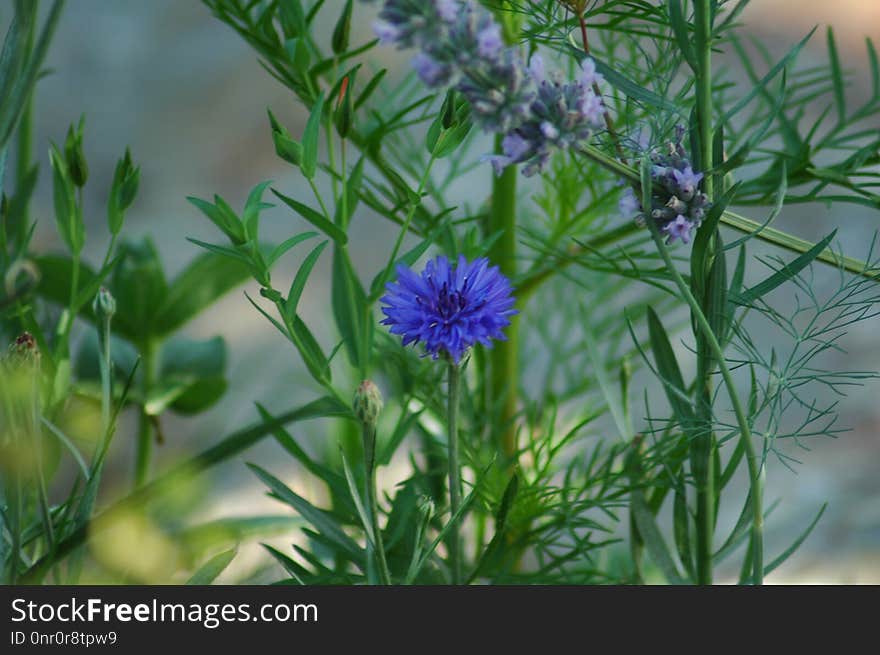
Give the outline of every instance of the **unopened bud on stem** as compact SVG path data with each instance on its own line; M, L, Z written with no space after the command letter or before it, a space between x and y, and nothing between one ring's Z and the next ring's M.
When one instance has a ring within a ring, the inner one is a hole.
M104 321L109 321L116 312L116 301L107 288L101 287L94 300L92 307L95 314L98 319Z
M360 422L366 426L375 429L379 415L383 408L383 399L380 391L376 385L370 380L364 380L359 386L355 394L353 405L354 412Z

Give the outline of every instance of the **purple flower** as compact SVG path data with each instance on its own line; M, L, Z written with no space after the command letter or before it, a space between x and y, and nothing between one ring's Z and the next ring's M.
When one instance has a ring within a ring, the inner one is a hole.
M703 173L695 173L691 166L687 166L682 170L673 170L673 175L678 188L678 196L685 201L690 201L696 193L699 184L703 178Z
M502 141L502 148L505 155L514 160L519 160L527 156L531 147L529 142L524 139L516 133L512 133L505 136Z
M401 34L399 29L387 21L381 20L375 20L372 26L374 32L382 44L389 45L396 43Z
M604 103L600 97L592 93L585 93L578 108L584 120L589 123L595 126L601 126L605 112L605 108Z
M693 223L680 214L675 219L666 224L661 230L668 235L667 244L673 243L677 238L686 244L690 242L691 235L691 231L694 227Z
M619 201L619 210L622 215L626 217L631 217L642 211L641 204L637 198L634 191L630 186L624 192Z
M502 147L503 155L488 155L481 158L485 161L489 161L493 167L496 175L500 175L506 167L514 163L528 159L531 154L532 144L517 133L513 132L506 135L502 141Z
M462 9L461 3L457 0L436 0L436 10L441 19L447 22L452 22L455 20Z
M488 24L477 33L477 51L480 56L486 58L494 58L499 55L504 46L502 38L500 26L493 22Z
M559 131L551 122L547 121L543 121L540 125L540 130L542 135L547 139L552 141L559 138Z
M581 83L587 87L591 87L595 84L600 84L604 79L602 75L597 72L595 62L592 58L588 57L583 61L581 68Z
M543 58L537 54L531 57L528 68L531 75L537 84L542 83L546 78L546 72Z
M390 326L390 333L401 336L403 345L422 342L426 352L436 359L440 356L449 356L457 364L472 345L479 343L490 348L492 339L505 340L503 329L510 324L509 317L517 313L513 308L515 302L509 282L496 266L490 266L487 259L481 258L469 263L462 255L455 266L444 256L439 256L427 263L422 273L418 274L403 265L397 266L398 281L387 285L387 294L381 298L382 310L386 317L381 323Z
M413 66L421 80L429 87L437 87L446 84L449 80L451 74L450 67L439 62L429 55L422 53L418 53L413 60Z

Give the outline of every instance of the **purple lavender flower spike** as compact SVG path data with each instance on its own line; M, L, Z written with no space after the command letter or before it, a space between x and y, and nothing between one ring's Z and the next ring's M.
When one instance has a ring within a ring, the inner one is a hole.
M521 148L518 157L505 152L515 163L524 163L523 174L528 177L543 170L556 150L575 147L586 142L591 138L594 128L601 125L605 109L602 101L584 79L566 83L545 76L540 58L534 56L528 70L538 90L537 97L530 103L528 113L511 133L530 146ZM586 77L595 77L594 71L585 63Z
M515 301L509 282L496 266L490 266L487 259L481 258L469 263L462 255L455 266L444 256L439 256L427 263L422 273L418 274L400 264L397 269L398 281L387 285L387 294L381 298L382 310L386 317L381 323L390 326L390 333L401 336L403 346L423 342L426 353L436 359L441 356L449 356L456 364L474 344L479 343L491 348L492 340L505 340L503 329L510 324L509 317L517 313L513 306Z
M399 48L415 47L421 51L415 58L413 64L423 82L430 87L452 86L469 102L474 123L483 130L503 135L513 145L500 154L485 157L498 173L508 165L523 164L522 173L529 176L543 170L554 152L582 145L592 137L593 130L601 125L606 111L601 98L592 89L601 79L594 61L588 58L582 63L580 75L573 81L566 82L546 74L543 61L539 56L533 56L527 66L516 47L505 47L501 28L491 13L474 0L385 0L379 15L381 21L377 31L384 41L394 42Z
M662 231L668 235L667 244L673 243L677 238L687 245L690 242L691 232L694 226L691 222L682 215L678 215L675 219L671 221L662 228Z

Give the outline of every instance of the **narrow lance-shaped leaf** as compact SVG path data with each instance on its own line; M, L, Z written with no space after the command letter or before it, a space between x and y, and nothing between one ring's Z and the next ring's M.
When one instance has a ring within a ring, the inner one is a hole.
M237 553L236 549L231 549L220 553L211 558L191 576L186 585L210 585L229 565L235 557Z
M302 141L303 151L303 156L301 169L305 177L310 180L314 178L317 169L318 147L324 101L324 95L322 92L315 102L305 128Z
M363 553L356 543L343 531L341 527L330 514L314 506L291 490L278 479L258 466L248 463L249 468L267 485L274 495L297 511L303 518L311 524L325 537L336 546L353 561L363 566Z
M797 275L821 254L832 240L836 234L835 230L806 252L774 273L762 282L754 286L732 299L736 303L747 306Z
M833 88L836 107L838 115L838 124L843 125L846 121L847 113L846 108L845 85L844 74L842 69L834 35L833 29L830 25L827 30L827 43Z
M325 240L313 249L302 263L292 283L285 301L285 310L288 320L292 321L296 315L297 307L307 281L319 257L329 242Z
M665 329L653 309L648 306L647 313L650 341L658 372L661 377L669 402L672 407L678 421L683 427L687 427L693 421L693 410L687 395L683 378Z
M350 37L352 17L353 0L347 0L336 24L331 40L332 51L337 54L345 52L348 48Z
M272 189L272 193L275 195L303 218L326 234L339 244L345 245L348 240L347 236L342 229L330 221L317 211L302 203L281 193L277 189Z

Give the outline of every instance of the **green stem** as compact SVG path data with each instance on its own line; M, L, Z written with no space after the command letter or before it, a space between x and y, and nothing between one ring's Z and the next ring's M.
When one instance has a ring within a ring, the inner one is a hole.
M142 383L143 404L140 412L138 438L136 448L135 470L133 484L133 489L138 489L146 483L149 477L152 454L153 436L152 419L147 412L146 404L148 395L154 383L157 364L157 350L155 342L148 340L144 345L142 353L144 365L144 371Z
M712 354L709 350L705 333L697 332L697 392L696 415L700 430L691 448L692 471L696 486L696 571L698 584L710 585L713 578L713 551L715 496L713 466L714 437L712 427ZM694 6L695 33L698 58L696 74L696 111L699 134L699 170L709 171L714 168L713 153L713 135L712 62L711 57L712 33L710 0L698 0ZM705 289L701 286L706 278L706 271L700 271L691 281L698 298L705 298ZM716 257L717 231L709 241L705 261L711 261ZM713 175L709 174L705 176L703 188L710 200L714 197Z
M101 378L101 419L102 431L105 440L109 431L111 398L111 344L110 340L111 332L111 319L108 317L102 322L100 338L101 352L99 365Z
M754 447L750 426L736 390L732 376L727 366L723 351L712 330L699 304L676 267L655 223L649 220L649 226L652 237L670 275L684 298L690 307L693 316L715 358L729 395L740 431L740 438L746 453L750 483L750 495L753 511L751 545L754 556L753 561L753 584L761 584L763 580L763 537L762 488L761 473Z
M316 185L313 179L309 178L308 182L313 193L318 202L323 214L326 219L332 223L333 219L328 210L325 204L321 195L318 190Z
M105 316L100 329L99 340L101 351L99 358L99 364L101 379L101 415L102 437L95 451L91 468L91 475L99 475L111 438L112 373L111 346L111 317Z
M455 517L459 509L461 498L461 486L458 435L458 412L460 389L460 370L458 365L450 360L448 364L448 452L450 509L450 516ZM461 582L460 539L458 524L454 523L449 530L449 556L452 573L452 583L457 585Z
M397 237L390 257L382 278L381 284L379 284L380 294L384 292L385 283L390 279L399 252L404 240L410 229L411 223L420 204L420 199L430 177L431 171L436 160L435 156L432 154L420 181L416 194L420 198L411 204ZM372 302L376 298L371 298Z
M15 173L16 191L20 191L31 167L33 150L32 146L33 140L33 92L32 90L27 99L19 121L17 130L16 153L16 169ZM20 247L27 229L29 197L23 195L21 199L23 203L21 208L20 223L13 227L14 242L16 247ZM33 53L33 48L37 21L33 19L29 29L26 48L28 53ZM33 0L35 17L37 14L37 0Z
M13 470L10 475L11 481L7 513L8 511L9 530L11 534L11 546L9 554L9 585L15 585L18 580L19 565L21 560L21 538L22 526L21 517L23 509L22 504L22 490L21 475L19 471Z
M381 581L385 585L391 585L391 577L386 558L381 529L379 523L375 455L375 447L376 439L375 428L364 424L363 429L364 455L366 477L368 510L370 515L374 544L374 550Z
M514 420L517 412L519 328L519 315L514 315L506 332L507 340L495 343L490 352L490 367L489 410L498 419L492 422L501 428L496 435L500 451L509 461L514 459L516 451L516 428ZM516 210L517 170L515 166L508 166L501 175L494 178L486 234L491 235L500 234L488 255L492 263L498 265L502 273L510 279L514 279L517 273L516 248ZM501 152L501 136L496 138L496 152Z
M43 440L43 434L40 419L40 406L39 369L36 365L29 373L32 377L31 382L31 396L30 400L31 406L29 431L36 444L38 485L38 498L42 519L44 524L49 551L54 550L56 541L54 528L49 504L44 465L45 450Z
M699 59L696 74L696 97L697 120L700 133L700 159L699 164L700 170L709 171L713 169L713 141L712 56L711 0L697 0L694 5L695 35L697 52ZM704 190L711 200L713 196L713 175L705 175Z

